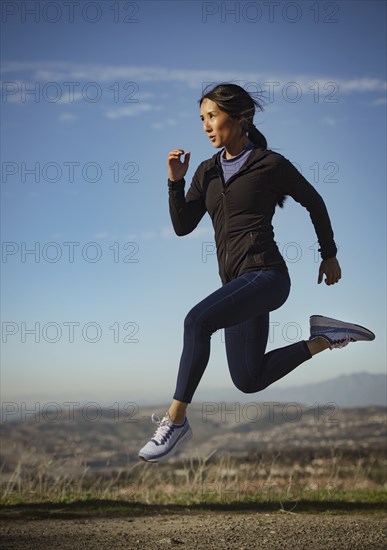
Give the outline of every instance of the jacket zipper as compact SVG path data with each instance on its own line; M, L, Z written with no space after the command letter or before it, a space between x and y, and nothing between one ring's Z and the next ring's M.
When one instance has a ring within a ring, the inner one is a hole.
M228 250L228 245L227 241L228 233L228 217L227 204L227 200L225 192L223 189L222 194L223 205L224 215L224 221L225 243L225 252L224 271L226 276L227 274L227 270Z
M228 211L227 206L226 189L226 185L221 167L216 165L216 168L222 183L223 190L222 191L222 199L224 219L224 230L225 252L225 256L223 268L225 277L227 275L227 271L228 249L227 245L228 229Z
M223 189L222 192L222 197L224 217L225 248L224 273L227 276L227 269L228 251L227 247L228 227L228 214L226 194L226 187L230 185L231 181L235 178L239 177L242 173L248 170L250 166L250 162L249 164L248 160L246 166L235 174L230 177L228 181L226 186L222 169L218 164L215 164L216 169L221 180Z
M252 249L253 249L254 243L253 234L250 230L250 241ZM256 259L255 254L253 254L253 258L255 263L256 263Z

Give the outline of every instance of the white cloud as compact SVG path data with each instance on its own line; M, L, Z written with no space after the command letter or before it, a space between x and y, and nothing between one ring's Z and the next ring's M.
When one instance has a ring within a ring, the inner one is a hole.
M383 98L379 98L373 101L372 104L373 105L377 106L378 105L386 105L387 103L387 98L385 97L381 97Z
M340 93L382 92L387 90L386 80L364 76L355 78L345 79L331 75L300 74L300 75L281 73L276 74L261 72L197 70L191 69L175 69L159 66L121 66L92 64L88 65L76 64L72 62L55 61L47 62L42 61L38 62L4 62L2 69L3 74L31 71L34 79L52 81L71 81L115 82L121 80L128 82L180 82L192 88L201 88L206 83L225 81L238 81L242 83L258 84L264 86L282 86L293 82L300 86L303 91L311 93L311 87L317 91L317 86L327 94L333 92L336 84ZM249 91L254 91L250 86Z
M58 118L59 121L64 122L71 122L77 120L79 117L74 114L70 113L62 113Z
M49 81L57 81L62 79L64 75L62 72L50 70L47 70L43 68L41 69L37 69L34 76L40 81L42 80Z
M141 236L142 238L147 240L155 238L156 238L160 235L157 232L153 231L146 231L148 232L143 232Z
M170 227L163 227L161 231L161 236L164 238L169 238L175 235L175 233L172 227L168 226Z
M361 78L346 80L337 80L340 87L340 91L348 93L355 92L378 91L383 91L387 89L387 82L380 79L373 78L361 77Z
M171 224L170 226L164 226L159 229L144 231L139 234L135 233L127 234L125 238L124 237L125 242L137 242L143 240L164 239L177 238L176 234ZM205 238L211 238L213 241L214 234L212 226L201 226L203 227L198 227L191 233L184 237L194 239ZM104 238L110 235L109 233L105 232L94 233L93 237L98 238ZM117 235L117 241L120 239Z
M50 103L61 104L68 104L81 100L83 96L82 92L76 90L75 86L70 87L56 81L52 80L45 82L41 80L19 80L5 81L1 81L2 95L2 99L4 103L33 103L42 99Z
M181 118L193 118L194 114L193 116L192 112L186 111L181 111L183 112L179 112L177 116Z
M335 118L331 116L326 116L322 118L322 122L327 125L330 126L335 126L337 122Z
M212 240L214 236L214 231L212 226L199 226L192 232L185 236L185 238L194 239L207 238L211 237ZM169 238L176 237L176 233L174 231L173 227L163 227L161 231L161 236L164 238ZM159 236L159 233L156 235Z
M105 111L105 115L107 118L114 119L126 117L131 116L136 116L144 112L152 110L159 110L159 108L148 103L135 103L122 107Z
M57 101L53 101L54 103L63 104L70 104L83 99L83 95L81 92L69 91L66 90L64 94L60 91L61 95L59 96Z
M129 242L136 242L138 238L138 235L134 233L131 233L126 236L126 241Z
M166 127L167 126L175 126L179 123L177 119L171 118L169 118L162 121L155 122L151 124L151 127L157 129L162 129Z
M151 99L155 97L155 94L151 92L141 92L141 100L146 99Z

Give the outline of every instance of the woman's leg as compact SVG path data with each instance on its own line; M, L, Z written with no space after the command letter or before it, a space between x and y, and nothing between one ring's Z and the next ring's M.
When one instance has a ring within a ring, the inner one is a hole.
M184 421L186 410L208 362L210 350L210 335L221 326L225 328L226 350L231 376L235 386L245 392L256 392L286 375L305 360L329 347L328 342L322 338L318 338L288 346L265 355L269 328L269 312L253 317L232 326L227 326L231 321L252 315L258 311L267 309L272 310L278 308L286 300L288 283L282 280L281 290L278 290L278 284L269 285L272 277L270 272L261 272L261 278L255 273L247 274L224 286L210 295L191 310L185 321L184 347L180 364L178 381L174 399L168 411L171 420L178 425ZM190 382L189 373L194 373ZM272 301L270 294L276 296ZM280 283L283 276L279 274ZM202 335L198 343L198 335Z
M169 416L171 419L175 424L179 424L183 423L185 417L185 413L189 403L185 403L174 399L168 411Z
M167 459L175 453L178 447L192 436L192 431L185 413L207 365L210 351L210 339L213 332L223 327L226 331L226 348L230 371L233 381L238 388L247 393L259 391L285 375L313 355L327 348L344 347L347 343L361 340L372 341L376 336L364 327L318 315L311 317L311 339L265 353L268 335L269 321L269 312L278 308L286 301L290 288L289 278L277 271L271 270L245 274L220 288L195 306L187 315L184 325L184 345L179 370L174 400L170 408L170 413L161 420L157 420L158 427L155 434L139 452L139 458L152 462L158 462Z
M305 342L312 356L325 350L329 348L330 346L329 342L325 339L321 337L318 336L314 338Z
M290 285L288 277L274 270L247 273L228 283L211 294L192 308L185 318L184 327L184 342L177 380L172 413L177 410L182 413L183 407L190 403L208 363L210 352L210 340L213 333L220 328L234 327L248 320L261 315L265 315L283 305L289 295ZM262 326L263 338L260 342L263 353L266 346L268 318ZM307 359L304 346L303 360Z
M276 381L285 376L302 363L313 356L305 340L265 353L267 343L269 327L269 313L264 313L233 327L225 328L225 338L227 358L231 377L236 387L245 393L254 393L262 390Z

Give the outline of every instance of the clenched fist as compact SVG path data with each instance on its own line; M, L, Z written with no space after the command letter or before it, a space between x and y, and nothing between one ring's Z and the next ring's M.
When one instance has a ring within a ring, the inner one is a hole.
M168 177L170 181L176 181L180 180L184 177L187 172L189 164L190 156L190 152L185 152L181 149L176 149L169 152L167 164L168 168ZM183 162L180 161L180 156L186 154Z
M335 257L331 257L321 262L319 270L318 281L318 285L322 282L324 273L326 277L324 282L328 285L336 284L341 278L341 269L339 263Z

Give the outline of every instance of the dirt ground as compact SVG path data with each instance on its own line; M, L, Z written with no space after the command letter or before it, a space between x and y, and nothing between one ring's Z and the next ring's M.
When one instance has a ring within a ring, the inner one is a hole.
M3 519L0 529L0 547L9 550L17 549L30 550L87 550L113 550L130 549L161 550L179 547L187 550L216 549L223 550L280 549L369 550L387 549L387 517L379 512L367 515L361 514L330 515L286 513L222 513L209 511L201 513L190 513L146 516L129 518L51 519Z

